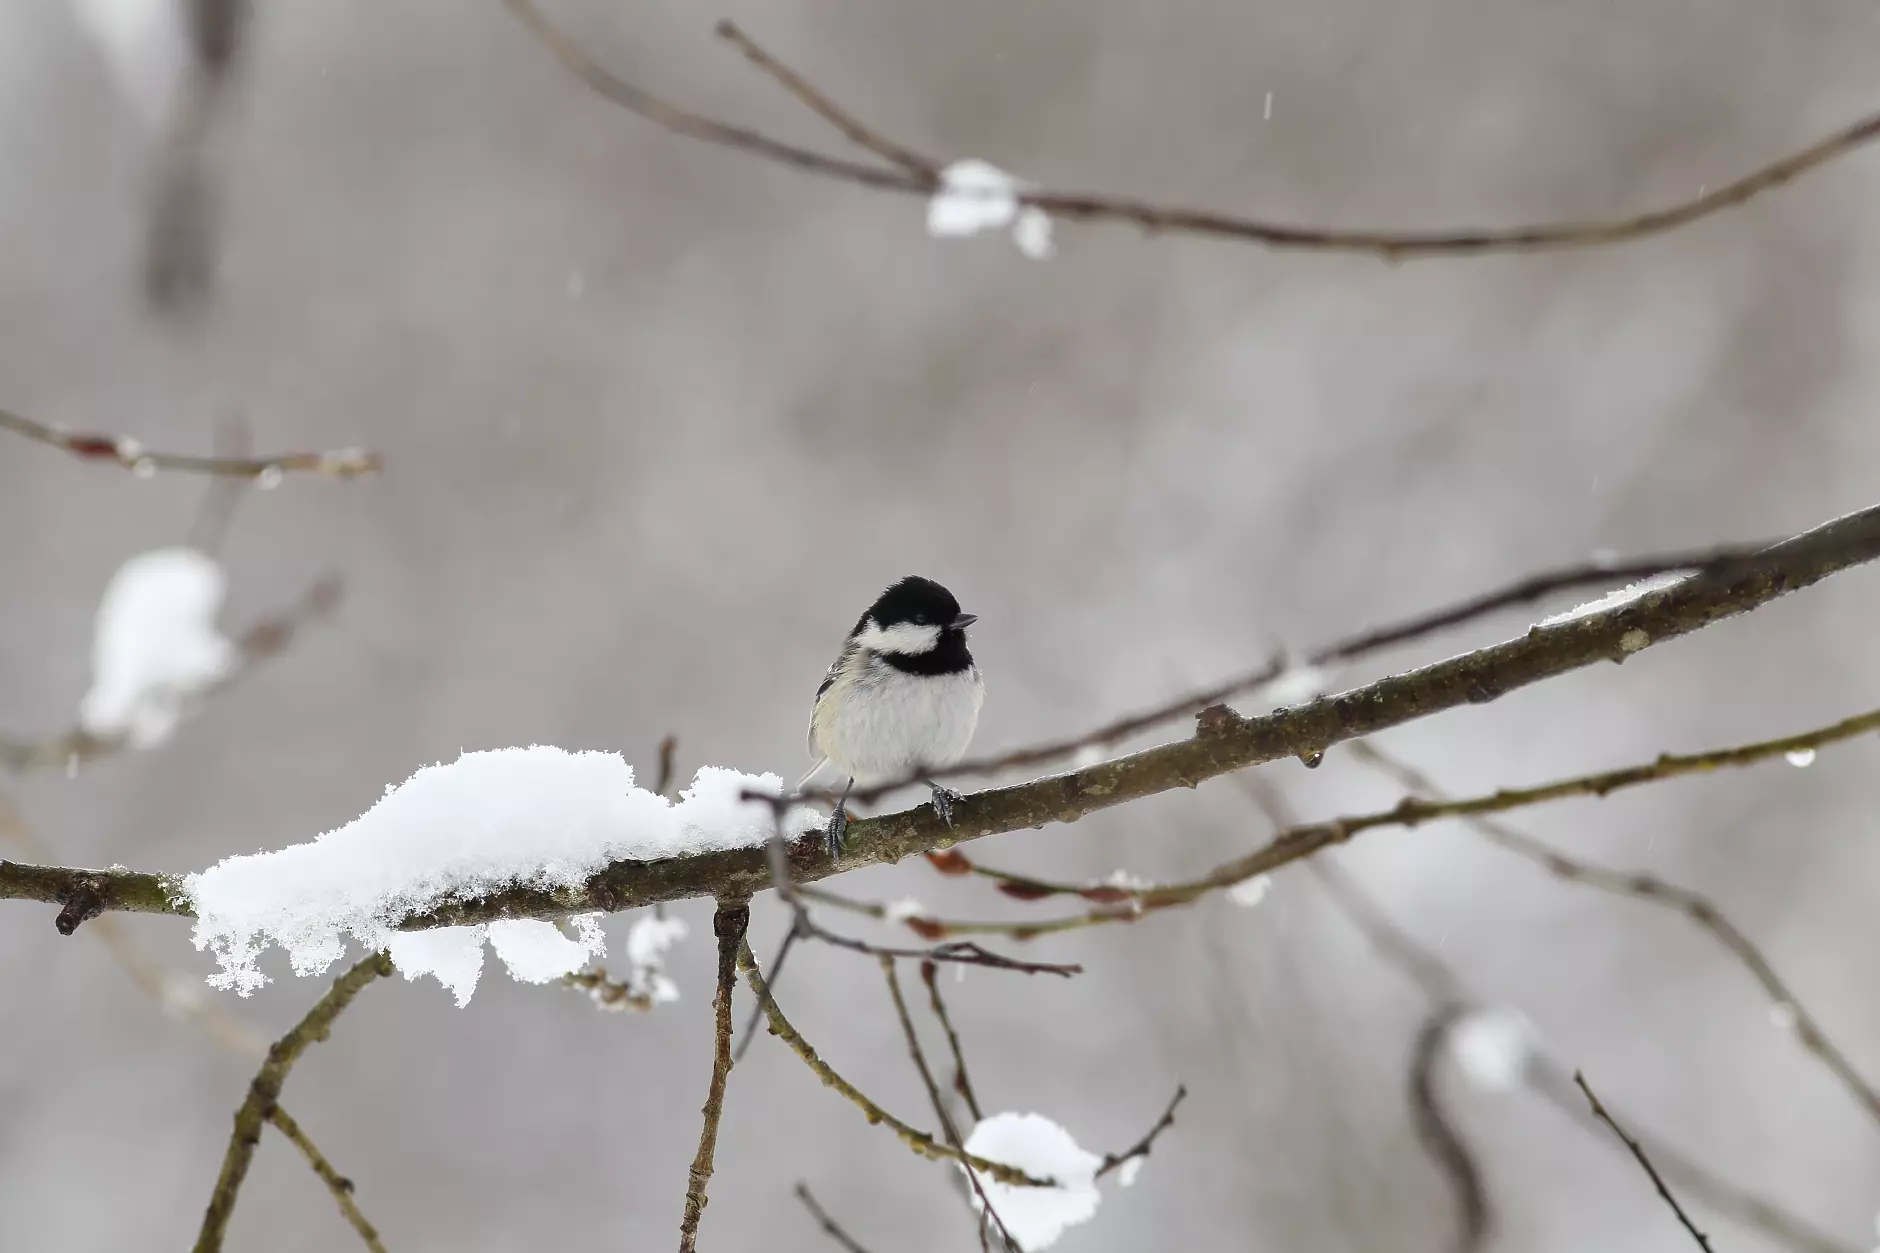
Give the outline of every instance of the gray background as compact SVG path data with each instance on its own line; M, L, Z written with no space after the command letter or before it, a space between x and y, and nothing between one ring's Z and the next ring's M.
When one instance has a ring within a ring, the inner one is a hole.
M987 750L1077 728L1261 658L1604 548L1637 551L1783 533L1872 502L1877 436L1875 158L1861 155L1740 211L1622 251L1398 265L1066 226L1056 260L1027 262L1004 240L930 241L917 203L821 182L665 136L584 94L493 3L348 1L263 12L229 155L230 230L219 303L195 331L154 325L133 297L148 153L139 127L62 5L0 6L0 403L45 418L201 449L216 415L238 408L264 448L372 444L388 470L353 485L296 479L245 502L227 546L234 622L251 621L330 568L349 583L341 616L215 704L163 750L18 784L20 806L66 861L182 871L339 825L420 764L508 743L617 748L649 773L657 739L676 732L683 762L795 771L809 698L842 632L879 585L912 570L943 579L980 618ZM1691 195L1870 109L1878 18L1856 3L1257 0L733 4L724 11L889 131L946 156L981 156L1030 178L1327 224L1437 226L1629 211ZM1223 902L1034 948L1089 967L1072 983L970 972L952 999L989 1103L1051 1114L1099 1152L1134 1140L1181 1079L1195 1096L1140 1178L1060 1248L1438 1249L1449 1236L1446 1193L1408 1131L1401 1078L1422 1003L1294 870L1254 912ZM493 973L464 1012L433 984L374 987L293 1077L286 1097L397 1251L670 1247L708 1070L709 916L688 905L679 1005L624 1019ZM1513 1001L1621 1107L1858 1243L1880 1201L1876 1131L1770 1019L1753 986L1681 919L1555 883L1456 828L1370 834L1344 860L1486 994ZM39 906L0 909L0 1246L86 1250L179 1248L191 1240L250 1070L138 995L98 944L58 938ZM1536 813L1543 835L1714 892L1869 1073L1880 1073L1871 742L1784 764ZM1863 571L1668 648L1396 732L1385 741L1456 788L1517 782L1824 723L1871 703L1880 582ZM201 482L128 476L13 439L0 442L0 722L16 734L61 730L82 691L96 596L126 555L186 533ZM973 1248L953 1187L763 1040L736 1075L704 1235L707 1248L830 1248L789 1194L800 1177L875 1251ZM1658 1250L1684 1240L1634 1167L1526 1096L1481 1097L1452 1082L1461 1123L1484 1154L1507 1248ZM678 98L801 138L836 143L709 36L718 9L654 2L558 7L596 57ZM1173 876L1250 845L1264 828L1228 783L984 844L976 854L1008 867ZM794 960L785 999L811 1040L893 1109L926 1121L872 962L819 950ZM270 1136L234 1221L231 1247L289 1253L354 1245L324 1189ZM1323 770L1271 769L1304 813L1329 816L1396 795L1337 752ZM1024 911L911 864L841 884L978 916ZM318 993L275 961L276 983L234 1010L273 1034ZM143 918L131 930L168 964L206 974L182 924ZM1508 620L1386 660L1404 665L1520 628ZM1712 1218L1720 1249L1764 1246ZM759 904L762 948L781 921Z

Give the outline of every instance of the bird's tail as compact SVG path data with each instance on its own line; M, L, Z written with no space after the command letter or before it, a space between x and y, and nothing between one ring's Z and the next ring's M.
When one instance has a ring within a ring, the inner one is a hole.
M793 790L800 792L823 768L829 759L825 756L818 758L809 770L796 784Z

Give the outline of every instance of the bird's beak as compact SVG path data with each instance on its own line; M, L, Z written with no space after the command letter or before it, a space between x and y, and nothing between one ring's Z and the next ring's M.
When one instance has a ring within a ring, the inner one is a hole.
M977 620L977 615L968 613L961 613L953 619L950 625L952 629L961 630L974 624Z

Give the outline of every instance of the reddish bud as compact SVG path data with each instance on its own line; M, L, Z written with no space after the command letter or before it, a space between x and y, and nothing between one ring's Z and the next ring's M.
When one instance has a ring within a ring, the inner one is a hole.
M949 849L941 851L925 853L926 858L938 872L948 875L963 875L971 873L973 863L962 853L955 849Z
M1020 900L1038 900L1058 894L1058 889L1045 885L1023 880L1007 880L999 883L998 890L1004 894Z

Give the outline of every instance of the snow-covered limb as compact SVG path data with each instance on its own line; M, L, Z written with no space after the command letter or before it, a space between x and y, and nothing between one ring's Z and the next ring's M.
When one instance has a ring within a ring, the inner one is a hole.
M789 851L791 875L801 884L989 835L1066 821L1273 760L1313 753L1448 709L1469 705L1621 655L1619 639L1631 630L1645 631L1654 646L1756 608L1835 573L1880 558L1880 506L1841 518L1768 550L1737 578L1695 577L1628 605L1401 673L1308 704L1245 718L1227 713L1211 717L1189 738L1131 753L1085 769L976 793L956 807L950 827L928 805L853 822L843 855L833 862L805 841ZM771 884L770 868L761 848L732 848L653 860L614 861L573 886L527 881L473 898L456 896L399 922L412 930L521 917L552 919L690 898L765 891ZM1506 808L1564 795L1596 795L1610 787L1756 761L1765 750L1786 752L1864 733L1880 723L1880 711L1799 736L1683 758L1508 795L1439 807L1405 805L1379 814L1300 828L1184 890L1199 894L1306 857L1365 828ZM95 907L188 915L193 910L160 875L0 864L0 897L66 903L83 886Z
M210 982L246 995L265 982L257 958L272 943L286 949L298 974L320 973L341 956L349 938L371 951L388 948L408 977L432 972L465 1004L478 981L486 935L515 976L540 983L573 972L601 948L599 926L587 922L578 941L569 940L547 922L506 920L417 934L399 933L403 920L451 901L483 899L520 885L551 893L578 893L609 864L671 859L761 846L775 828L769 806L742 799L746 790L778 795L781 779L706 767L676 804L635 785L632 768L616 754L537 747L465 753L454 763L423 768L354 821L305 845L228 859L183 881L180 888L196 912L195 945L214 951L222 970ZM820 828L820 816L798 809L785 820L789 835Z

